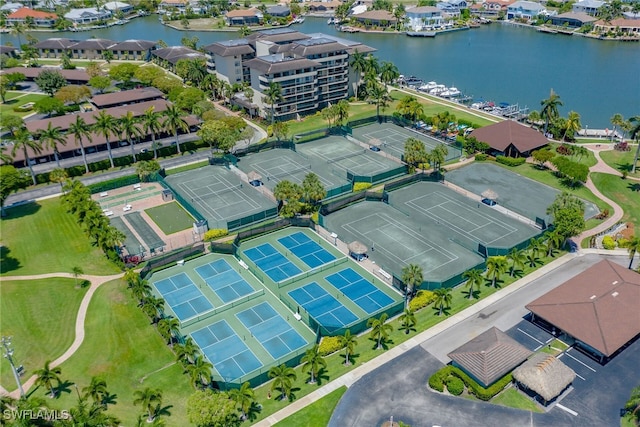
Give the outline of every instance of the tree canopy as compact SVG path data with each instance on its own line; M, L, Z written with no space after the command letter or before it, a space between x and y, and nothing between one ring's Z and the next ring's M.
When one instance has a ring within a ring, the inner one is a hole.
M239 425L240 421L236 409L236 405L234 401L230 399L226 392L215 392L212 390L196 391L187 399L187 414L189 421L199 427L230 427Z
M67 84L66 80L59 71L53 70L43 70L34 80L35 82L42 91L46 93L50 96L52 96L61 88Z

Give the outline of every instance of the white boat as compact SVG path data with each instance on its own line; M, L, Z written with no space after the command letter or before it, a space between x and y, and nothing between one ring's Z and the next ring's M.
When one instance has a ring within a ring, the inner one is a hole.
M432 89L428 92L431 95L439 95L447 89L445 85L438 84L437 86Z
M439 84L435 83L437 82L431 81L419 87L420 92L421 91L428 92L433 89Z
M451 87L447 89L439 94L442 97L448 97L446 98L452 97L456 97L461 95L461 92L455 87Z

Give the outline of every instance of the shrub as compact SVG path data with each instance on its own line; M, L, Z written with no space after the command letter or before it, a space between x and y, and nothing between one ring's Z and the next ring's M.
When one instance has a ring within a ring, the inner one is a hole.
M447 377L446 384L447 388L450 393L455 396L459 396L464 390L464 385L463 381L459 378L453 375L448 378Z
M616 246L616 244L614 240L611 236L607 235L603 238L602 242L604 249L611 250L615 248Z
M33 110L33 103L26 103L26 104L13 107L13 111L16 112L27 112Z
M445 366L445 367L437 371L430 377L428 381L429 387L437 391L441 392L445 391L444 390L445 383L450 375L451 366Z
M91 194L94 194L126 186L135 184L140 182L138 175L129 175L120 177L109 180L88 185L87 188L90 190Z
M414 312L425 307L430 304L436 299L436 295L432 292L428 290L419 290L414 298L409 302L409 308Z
M504 389L504 387L512 381L512 375L509 373L497 381L488 388L484 388L460 369L452 366L451 369L451 374L461 379L467 388L469 392L481 400L488 401Z
M206 231L204 235L204 240L207 241L211 241L223 236L225 236L228 234L228 230L224 229L211 229L207 231Z
M353 192L358 192L363 191L372 187L372 185L371 183L363 182L355 182L353 186Z
M316 224L318 224L319 218L319 212L317 211L311 215L311 220Z
M508 157L500 155L496 157L496 161L499 163L512 167L518 166L524 164L526 160L526 158L522 157L516 158Z
M568 156L573 154L573 147L564 144L557 147L556 148L556 152L559 154Z
M483 153L477 153L475 156L475 160L478 161L485 161L487 160L489 156L487 154Z
M85 169L84 165L76 165L78 166L74 166L64 169L68 172L67 173L70 178L84 175L85 171Z
M334 353L342 349L344 347L340 343L340 336L327 336L322 338L319 347L319 351L321 355L326 356L330 354Z

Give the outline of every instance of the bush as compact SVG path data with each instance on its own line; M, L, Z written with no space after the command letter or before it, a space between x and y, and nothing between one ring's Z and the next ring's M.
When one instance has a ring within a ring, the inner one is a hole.
M451 394L455 396L459 396L464 390L464 385L463 381L459 378L455 376L450 376L446 381L446 385L448 390Z
M485 161L487 160L489 156L487 154L483 153L477 153L475 156L475 160L478 161Z
M204 240L207 241L211 241L223 236L225 236L228 234L228 230L224 229L211 229L204 233Z
M326 336L328 337L323 337L320 343L319 347L319 351L322 356L326 356L330 354L334 353L342 349L344 347L340 343L340 336L331 336L333 337Z
M31 103L26 103L26 104L13 107L13 111L16 112L25 112L32 111L33 109L33 104Z
M611 236L607 235L603 238L602 242L604 249L609 250L611 250L615 248L616 246L616 244L614 240Z
M49 172L43 172L45 173L37 174L36 177L36 182L39 184L47 184L51 182L49 178L50 174Z
M91 194L94 194L126 186L135 184L140 182L138 175L129 175L89 185L86 187L90 190Z
M363 182L355 182L353 186L353 192L358 192L363 191L372 187L372 185L371 183Z
M522 157L516 158L508 157L500 155L496 157L496 161L499 163L504 164L511 167L519 166L525 163L526 159L526 158Z
M67 173L70 178L84 175L85 171L85 169L84 165L76 165L78 166L73 166L65 169Z
M317 211L311 215L311 220L316 224L318 224L319 218L319 212Z
M436 299L436 295L432 292L428 290L419 290L416 296L411 300L409 304L409 308L414 312L425 307L430 304Z
M497 381L488 388L484 388L460 369L452 366L451 369L451 374L461 379L467 388L469 392L481 400L488 401L504 389L512 380L512 375L509 373Z
M437 371L429 378L428 383L430 388L437 391L442 392L444 391L445 383L451 374L451 366L445 366L445 367Z

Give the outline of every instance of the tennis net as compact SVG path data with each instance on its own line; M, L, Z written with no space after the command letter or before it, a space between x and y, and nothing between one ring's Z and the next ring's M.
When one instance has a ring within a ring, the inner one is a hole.
M300 172L306 171L311 169L311 165L310 164L308 165L304 165L298 168L282 172L271 174L269 176L270 179L274 179L281 178L287 176L293 175Z
M197 202L210 200L215 197L231 192L234 192L242 188L243 184L237 184L219 191L215 192L207 193L206 195L200 196L195 196L190 199L194 202Z
M365 149L361 149L363 150L360 150L343 155L332 159L328 159L327 162L328 163L336 162L342 160L364 154L367 150Z

